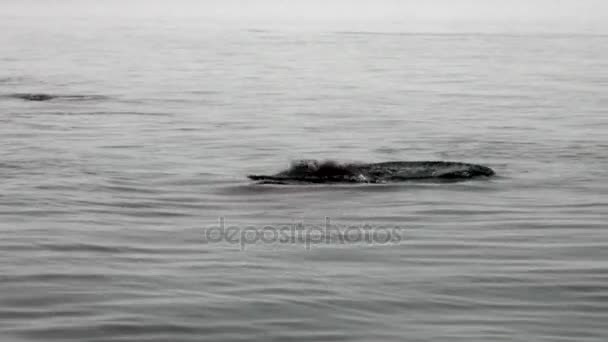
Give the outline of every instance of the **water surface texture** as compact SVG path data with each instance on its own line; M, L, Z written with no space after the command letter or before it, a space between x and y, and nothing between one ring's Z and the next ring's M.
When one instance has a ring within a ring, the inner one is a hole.
M307 29L291 26L217 25L190 18L178 19L121 14L121 18L34 14L21 9L0 16L0 335L3 341L570 341L605 342L608 338L608 235L605 224L608 211L608 138L608 36L585 33L416 32L396 29L381 31L326 27ZM246 174L271 174L286 168L291 160L303 158L369 162L397 160L446 160L486 164L498 173L495 178L452 183L413 182L387 185L259 186L246 179ZM209 243L204 229L220 224L243 227L324 226L327 217L335 226L389 227L400 234L399 241L388 243L309 244L305 242L253 244ZM57 96L47 101L29 101L10 94L41 93Z

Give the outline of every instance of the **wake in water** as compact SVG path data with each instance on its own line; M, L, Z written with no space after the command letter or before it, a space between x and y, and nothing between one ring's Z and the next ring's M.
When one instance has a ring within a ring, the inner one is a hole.
M399 161L376 163L341 163L334 161L301 160L295 163L288 169L273 175L251 175L247 177L261 184L290 184L313 183L385 183L427 179L450 180L461 180L479 177L492 177L495 173L491 168L480 165L456 162L436 161Z

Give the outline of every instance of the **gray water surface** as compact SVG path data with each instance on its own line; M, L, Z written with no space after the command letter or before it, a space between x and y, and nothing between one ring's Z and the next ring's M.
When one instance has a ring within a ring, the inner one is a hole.
M604 341L608 340L608 233L605 226L608 209L608 120L608 36L584 34L419 33L321 29L315 30L205 27L194 21L166 21L135 17L130 20L90 20L71 16L33 19L5 16L0 24L0 331L6 341L311 341ZM251 184L244 175L276 172L300 158L374 162L393 160L449 160L485 164L496 170L497 178L444 184L417 182L394 185L322 186L262 186ZM217 226L220 219L236 227L324 226L327 216L333 225L396 229L402 238L396 243L308 244L304 242L240 245L205 241L205 228ZM50 101L34 102L6 96L15 93L46 93L60 96Z

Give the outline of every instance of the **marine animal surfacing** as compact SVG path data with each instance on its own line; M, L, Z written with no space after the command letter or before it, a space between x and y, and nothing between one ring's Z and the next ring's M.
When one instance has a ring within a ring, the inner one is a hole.
M396 161L376 163L340 163L333 161L302 160L295 163L288 169L272 175L251 175L247 177L262 184L295 184L318 183L386 183L428 179L445 180L457 180L491 176L496 174L491 168L481 165L457 162L441 161Z

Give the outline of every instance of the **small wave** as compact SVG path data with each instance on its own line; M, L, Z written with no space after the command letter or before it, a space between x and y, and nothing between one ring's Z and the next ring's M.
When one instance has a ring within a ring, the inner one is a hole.
M0 169L21 169L24 168L19 165L6 163L0 162Z
M425 35L424 33L410 32L401 32L371 31L336 31L335 34L340 35L350 35L354 36L365 35L391 36L408 36Z
M113 115L122 116L173 116L169 113L154 112L132 111L85 111L81 112L73 111L42 111L38 110L36 111L26 112L22 111L18 113L15 112L11 115L18 116L74 116L115 116Z
M0 276L0 280L4 283L14 282L15 283L46 282L65 280L72 280L83 281L98 282L108 278L108 276L104 274L94 273L71 273L41 272L42 273L18 275L4 275ZM24 304L22 301L17 304Z

